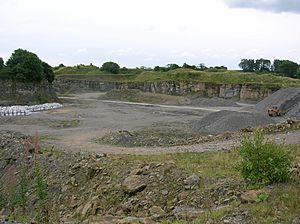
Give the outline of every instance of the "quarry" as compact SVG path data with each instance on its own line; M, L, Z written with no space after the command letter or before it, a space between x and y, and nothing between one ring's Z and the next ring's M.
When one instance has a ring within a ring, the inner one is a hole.
M290 200L290 195L298 195L300 129L300 89L295 87L267 90L261 89L259 95L251 94L256 91L248 86L247 98L244 86L240 97L241 91L228 87L209 96L202 91L191 94L165 94L152 88L145 90L111 86L103 91L96 89L60 86L56 83L57 96L51 97L56 103L35 104L33 100L28 106L25 101L18 105L4 100L0 109L0 181L1 185L0 204L4 205L0 211L0 220L8 224L10 219L22 223L147 223L256 223L261 221L261 216L269 217L274 205L279 213L272 216L277 223L298 223L298 196ZM274 185L267 187L250 189L235 169L240 159L237 149L243 144L240 139L255 132L257 127L264 131L267 140L282 145L293 151L297 160L290 169L295 180L283 185ZM14 198L4 197L11 194L9 189L18 189L21 185L28 190L25 196L18 192L19 202L13 202ZM275 105L283 111L279 116L268 116L268 109ZM283 215L279 212L286 211L285 206L289 206L289 211ZM26 198L26 204L21 205L22 197ZM262 206L268 209L256 212ZM283 195L289 195L289 199L282 199ZM261 199L262 195L267 195L268 199ZM17 206L12 203L21 203Z
M300 224L300 28L300 0L213 0L209 1L189 0L140 1L136 0L74 0L0 0L0 224Z

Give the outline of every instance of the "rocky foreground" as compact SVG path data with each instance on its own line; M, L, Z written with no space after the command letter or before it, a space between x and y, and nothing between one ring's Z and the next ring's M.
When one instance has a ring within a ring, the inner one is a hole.
M271 198L277 194L273 186L258 190L247 190L243 182L235 174L227 176L214 175L216 176L201 175L182 168L172 161L157 162L132 156L109 156L104 154L78 153L69 153L47 146L40 146L38 136L32 139L21 134L10 132L0 132L0 223L10 218L25 223L35 222L42 223L139 223L149 224L161 222L170 223L175 220L181 220L185 223L247 223L255 223L259 220L252 207L259 203L260 195L267 195ZM274 211L279 211L273 220L278 223L285 223L286 219L281 216L281 207L274 207ZM288 221L299 224L300 218L299 213L291 211ZM42 178L36 174L37 169ZM21 200L14 200L17 196ZM216 167L221 165L216 163ZM294 169L299 171L299 167Z

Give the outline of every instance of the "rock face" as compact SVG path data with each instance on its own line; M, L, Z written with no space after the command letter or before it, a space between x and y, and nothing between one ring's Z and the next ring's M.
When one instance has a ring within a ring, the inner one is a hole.
M0 80L0 105L5 106L16 105L31 105L35 104L46 103L59 102L58 98L53 87L50 83L46 82L40 83L22 83L18 82L16 83L9 81Z
M255 86L236 84L226 84L204 83L192 81L175 81L153 82L134 83L122 82L93 81L83 80L76 80L58 79L54 84L56 91L60 92L75 91L73 92L84 90L101 91L108 92L106 91L125 89L138 89L146 92L159 93L171 95L182 95L190 93L196 92L200 95L207 97L217 97L229 99L234 98L238 98L242 100L248 100L257 101L262 99L268 96L279 89L277 88L264 88L260 86Z
M141 191L145 189L147 185L143 182L141 176L136 175L132 175L132 176L127 177L124 181L122 185L125 192L129 194L134 194Z

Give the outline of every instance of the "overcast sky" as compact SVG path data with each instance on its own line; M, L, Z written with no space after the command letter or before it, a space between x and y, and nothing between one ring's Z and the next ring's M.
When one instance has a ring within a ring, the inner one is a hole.
M104 62L111 60L128 67L163 65L170 63L177 63L181 65L185 62L191 64L205 63L207 66L226 65L232 68L236 68L241 58L248 58L289 59L300 63L300 0L0 0L0 56L6 60L16 48L22 48L34 52L43 60L55 66L61 63L66 65L85 64L92 63L99 66Z

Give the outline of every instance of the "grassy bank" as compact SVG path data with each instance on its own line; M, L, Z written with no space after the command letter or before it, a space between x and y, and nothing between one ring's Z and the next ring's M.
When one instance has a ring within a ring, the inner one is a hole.
M132 69L126 74L108 74L97 68L65 67L56 71L57 79L65 79L99 81L129 82L146 82L169 81L192 81L221 84L247 84L271 87L300 87L300 80L280 76L276 76L270 73L247 73L240 71L228 70L230 71L197 71L189 69L178 69L165 72L159 72L137 69L139 70Z

